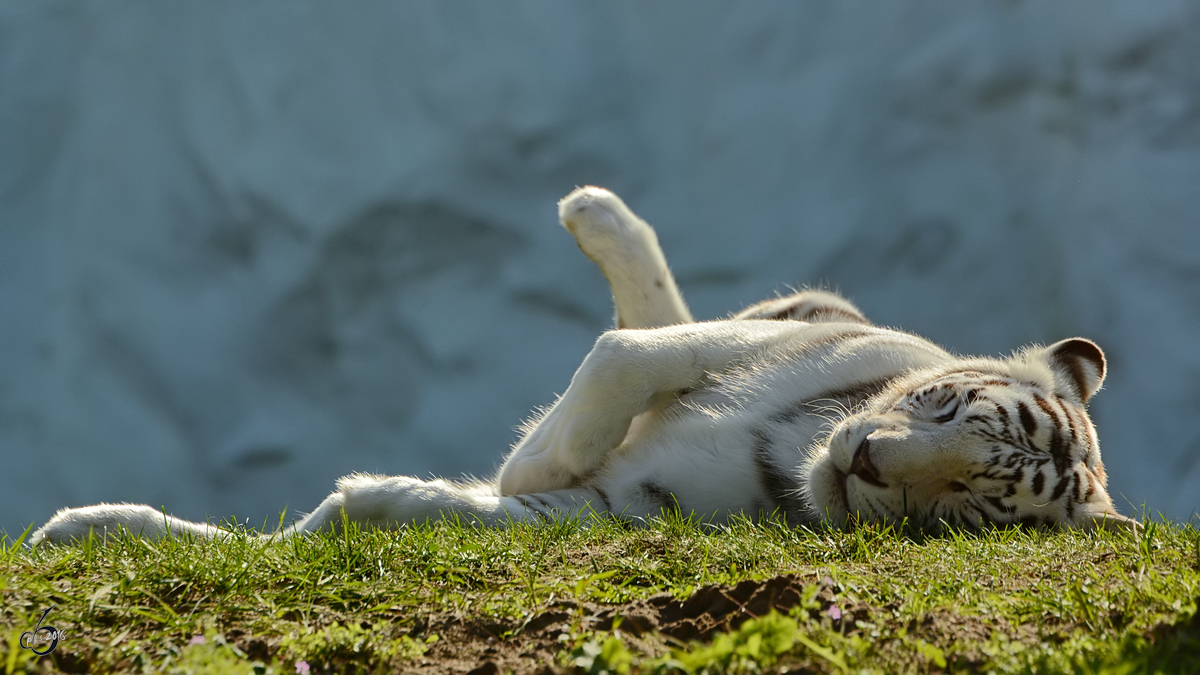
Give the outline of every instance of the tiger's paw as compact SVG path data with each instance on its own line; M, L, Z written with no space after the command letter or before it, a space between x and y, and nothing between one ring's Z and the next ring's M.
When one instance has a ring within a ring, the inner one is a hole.
M610 263L616 264L631 254L639 255L648 249L657 249L657 239L652 229L632 212L618 196L603 188L588 186L575 189L559 202L559 214L561 223L572 235L583 252L603 268Z
M501 468L498 480L500 495L529 494L556 490L570 487L597 462L572 451L567 442L568 434L564 433L561 422L556 425L549 416L530 432Z

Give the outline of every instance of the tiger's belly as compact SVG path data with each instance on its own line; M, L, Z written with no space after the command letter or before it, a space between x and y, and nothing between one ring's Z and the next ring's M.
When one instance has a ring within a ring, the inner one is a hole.
M672 410L635 424L626 440L590 483L601 495L609 512L632 521L676 510L719 525L740 514L751 518L784 517L793 525L812 521L801 497L800 466L814 437L818 435L826 420L809 415L780 422L755 414L712 416L693 411Z
M808 342L712 376L707 384L636 417L623 442L586 484L598 490L608 511L631 519L657 515L666 508L723 523L733 515L785 517L792 526L817 521L817 513L807 504L800 471L808 456L836 419L889 386L893 379L910 370L949 358L947 353L920 338L879 328L833 339Z

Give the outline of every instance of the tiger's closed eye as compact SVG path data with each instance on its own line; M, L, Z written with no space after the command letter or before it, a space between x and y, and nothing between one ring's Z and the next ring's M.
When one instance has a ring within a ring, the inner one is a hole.
M978 392L974 390L970 390L964 395L953 400L949 404L949 409L932 419L936 423L944 423L952 421L957 416L963 405L969 405L975 401L978 396Z
M961 406L961 402L957 399L955 399L947 411L933 418L934 423L945 423L951 421L956 417Z

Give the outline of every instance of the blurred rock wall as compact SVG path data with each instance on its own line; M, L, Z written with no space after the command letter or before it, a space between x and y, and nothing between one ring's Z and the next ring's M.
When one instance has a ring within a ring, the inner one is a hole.
M824 283L843 290L878 322L919 332L959 352L993 354L1079 334L1097 339L1110 355L1110 378L1093 406L1118 503L1188 519L1200 501L1200 6L1189 2L1087 1L710 3L546 2L390 4L53 2L0 4L0 453L0 528L14 534L62 506L108 501L148 502L185 517L230 516L275 523L281 508L309 510L349 471L482 476L494 470L530 409L552 401L612 314L604 281L556 223L554 202L577 184L604 184L654 224L697 317L713 319L793 284Z

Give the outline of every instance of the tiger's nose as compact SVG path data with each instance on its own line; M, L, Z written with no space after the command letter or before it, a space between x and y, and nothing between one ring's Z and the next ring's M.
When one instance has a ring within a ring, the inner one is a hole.
M889 486L880 479L880 472L871 460L869 439L864 438L856 450L848 472L867 483L877 487L885 488Z

